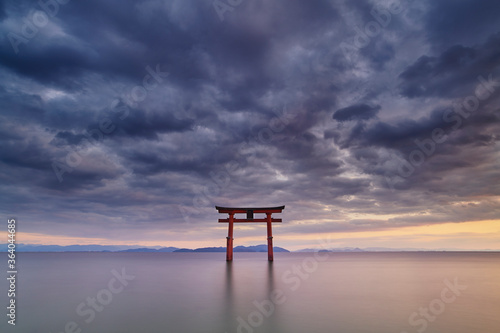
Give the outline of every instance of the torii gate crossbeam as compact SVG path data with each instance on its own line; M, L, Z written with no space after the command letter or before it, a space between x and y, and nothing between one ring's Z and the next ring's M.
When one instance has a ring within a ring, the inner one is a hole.
M282 222L282 218L272 218L272 213L281 213L285 206L271 207L249 208L222 207L215 206L219 213L226 213L230 216L225 219L219 219L218 223L229 223L228 228L226 255L226 261L232 261L233 257L233 227L234 223L246 223L267 222L267 234L268 256L268 261L273 261L273 249L272 222ZM254 213L265 213L267 218L254 218ZM239 213L246 214L246 219L234 218L234 215Z

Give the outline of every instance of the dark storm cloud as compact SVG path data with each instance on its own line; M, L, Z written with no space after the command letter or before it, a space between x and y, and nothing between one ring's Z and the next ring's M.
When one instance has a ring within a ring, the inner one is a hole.
M181 132L190 130L193 124L193 120L181 119L177 119L173 116L167 113L148 113L138 110L132 110L129 114L120 124L118 131L119 134L129 137L140 137L148 139L158 139L158 134L169 132Z
M75 134L69 131L61 131L56 134L54 138L54 143L57 144L62 141L63 143L71 145L78 145L82 140L86 139L86 136L81 134Z
M373 123L369 126L362 124L358 124L353 127L349 135L349 139L344 143L347 147L354 145L363 147L376 146L391 148L395 148L406 147L413 144L414 140L429 134L433 129L438 128L448 129L452 127L452 124L443 120L443 115L445 111L441 110L436 110L427 117L417 120L403 120L395 124L391 124L380 121Z
M2 20L7 17L7 14L5 10L5 5L2 1L2 3L0 3L0 20Z
M462 1L445 0L441 1L428 1L428 11L425 16L426 32L426 37L431 41L431 45L436 48L441 52L452 45L466 43L470 45L477 43L481 43L493 33L500 31L500 23L497 18L500 14L500 9L497 2L491 1L480 1L468 0Z
M374 106L370 106L366 104L359 104L353 105L348 107L337 110L333 115L333 119L339 121L362 120L367 120L375 117L380 109L380 105Z
M487 198L497 195L494 145L498 144L498 89L468 118L461 117L461 123L444 120L445 112L454 112L452 104L474 93L479 75L498 77L499 29L495 14L500 6L485 1L473 6L471 2L414 2L397 15L348 60L338 45L353 40L358 26L364 28L368 22L378 22L372 11L375 3L367 1L247 1L227 12L222 21L210 1L93 1L62 4L57 13L15 52L8 33L23 34L23 26L41 6L35 2L0 2L0 107L1 191L10 195L1 205L6 215L18 212L28 232L48 232L56 226L61 234L74 236L111 237L139 229L198 232L200 224L212 236L215 218L214 205L271 205L286 204L290 226L282 229L287 232L342 231L363 230L427 223L493 218L499 209L494 199L456 210L443 208L444 203L451 207L456 200L471 201L470 193ZM385 175L397 172L397 158L406 158L415 147L415 140L426 140L435 128L441 128L448 138L422 166L392 190L387 188ZM376 217L398 215L390 220Z
M78 83L74 80L82 75L84 70L90 66L88 55L82 54L82 50L77 50L67 46L59 45L49 46L37 52L30 51L21 53L19 56L13 53L11 48L5 39L0 54L0 63L5 67L17 73L36 79L42 83L56 85L68 89L74 88Z
M43 170L48 170L49 162L50 161L47 156L45 156L43 149L39 143L34 140L26 141L13 138L3 139L1 143L2 156L0 158L0 162L6 165L8 165L14 168L32 169Z
M483 132L497 121L492 113L495 109L488 106L499 96L497 76L490 73L499 73L500 65L498 55L500 51L500 33L491 36L486 43L475 48L471 47L453 46L437 57L422 56L399 75L402 82L400 86L403 95L410 98L432 96L444 98L458 98L451 101L448 108L434 110L429 114L419 119L405 119L393 124L381 121L373 122L369 125L357 124L351 128L350 133L347 140L343 141L343 146L376 146L394 149L402 149L414 146L414 140L430 136L433 130L437 128L442 129L446 134L460 127L476 127L477 132ZM334 113L333 118L338 121L372 118L380 108L373 109L364 104L342 108ZM466 111L464 116L456 112L451 104L463 103L470 95L478 101L479 110L475 116L468 119L470 113ZM454 120L453 114L460 119L460 122Z
M499 73L500 65L499 59L500 47L500 32L490 36L484 44L472 47L467 47L460 45L455 45L446 50L437 57L433 57L424 55L400 74L401 84L401 93L405 96L410 98L427 96L450 97L456 97L473 91L475 85L479 84L477 77L482 74L484 78L493 73Z

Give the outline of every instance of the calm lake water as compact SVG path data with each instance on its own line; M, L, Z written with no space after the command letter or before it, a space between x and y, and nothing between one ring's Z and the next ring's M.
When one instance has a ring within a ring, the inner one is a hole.
M46 333L73 332L125 333L130 332L269 332L410 333L414 332L443 333L500 333L500 253L275 253L275 261L269 265L266 253L235 253L232 264L227 264L223 253L18 253L18 272L17 323L15 327L7 324L5 306L0 332ZM2 304L7 304L7 281L0 283ZM6 272L6 258L0 266Z

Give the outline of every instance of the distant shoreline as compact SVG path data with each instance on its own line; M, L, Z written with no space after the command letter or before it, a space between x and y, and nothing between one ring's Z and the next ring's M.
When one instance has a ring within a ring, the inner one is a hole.
M302 251L283 251L277 253L301 254L301 253L305 254L318 252L322 252L336 254L372 254L376 253L380 254L399 253L471 253L500 253L500 250L402 250L380 251L320 251L322 250L314 251ZM215 253L226 253L221 251L174 251L170 252L148 251L99 251L95 250L83 251L85 250L73 251L70 250L66 251L17 251L17 253L102 253L125 254L135 254L133 253L152 254L168 253L171 254L192 254ZM239 253L267 253L263 251L238 251ZM8 253L8 252L0 249L0 253Z
M204 247L195 249L171 247L162 247L158 246L152 247L147 247L136 245L123 246L119 245L69 245L65 246L55 245L42 245L26 244L18 243L15 251L21 253L34 253L41 252L46 253L81 252L112 253L221 253L226 252L226 247ZM307 248L293 251L280 247L273 247L275 253L283 253L287 252L294 253L307 253L320 252L343 253L379 253L402 252L432 252L436 253L441 252L500 252L500 250L483 249L479 250L455 249L432 249L410 248L387 248L377 247L361 248L355 247L333 248L325 249ZM260 245L244 246L236 246L233 252L259 253L262 252L267 252L267 245L261 243ZM8 244L0 244L0 252L8 252Z

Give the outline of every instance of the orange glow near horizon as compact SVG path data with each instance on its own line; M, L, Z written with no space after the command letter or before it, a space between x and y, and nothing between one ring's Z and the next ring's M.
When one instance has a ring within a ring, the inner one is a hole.
M295 250L307 247L318 247L327 240L332 243L328 247L386 247L390 248L413 247L435 249L444 247L451 248L461 248L469 250L489 249L500 250L500 220L479 221L458 223L447 223L432 225L414 226L376 231L312 234L301 235L297 234L280 234L276 229L275 238L275 245L285 247L291 250ZM167 233L163 240L139 239L135 241L101 238L75 237L60 235L51 235L36 233L17 232L17 243L44 245L126 245L149 246L173 246L181 248L191 248L215 246L225 246L225 233L221 231L221 239L203 239L201 235L193 235L193 240L180 239L172 240L173 233ZM244 245L264 243L266 235L261 236L237 237L236 245ZM7 240L7 232L1 232L0 237Z
M466 249L475 250L490 248L491 249L500 250L500 220L486 220L484 221L479 221L456 223L447 223L431 225L413 226L375 231L368 231L337 233L314 234L299 236L284 235L280 238L288 240L310 240L315 242L309 244L318 246L328 240L340 247L371 247L375 246L382 247L419 247L431 249L446 247L462 248ZM341 244L342 239L351 241L357 240L361 243L367 244L371 242L378 244L367 245ZM398 244L397 238L404 239L404 244ZM465 247L463 243L464 239L471 241Z
M198 241L200 240L192 241L170 241L172 240L156 241L140 240L133 242L125 240L120 240L101 238L71 237L60 235L50 235L35 233L18 232L16 235L16 243L30 244L35 245L58 245L62 246L73 245L121 245L126 246L126 245L149 246L151 247L156 246L172 246L181 248L188 247L203 247L214 246L214 240ZM0 233L0 234L3 239L7 239L7 233L5 232ZM225 240L221 240L220 243L225 245Z

